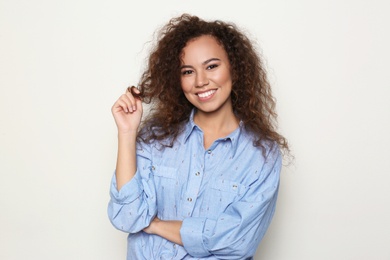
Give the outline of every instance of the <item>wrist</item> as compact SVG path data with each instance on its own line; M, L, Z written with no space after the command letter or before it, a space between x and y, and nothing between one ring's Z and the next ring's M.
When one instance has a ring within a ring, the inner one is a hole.
M158 232L158 226L157 228L159 220L159 219L156 218L154 219L150 222L149 226L144 229L143 231L149 234L159 235Z
M157 218L155 218L151 223L151 231L152 233L157 235L159 234L158 232L159 228L159 224L161 221Z
M118 131L118 139L133 139L137 137L138 131L136 130L131 130L124 132Z

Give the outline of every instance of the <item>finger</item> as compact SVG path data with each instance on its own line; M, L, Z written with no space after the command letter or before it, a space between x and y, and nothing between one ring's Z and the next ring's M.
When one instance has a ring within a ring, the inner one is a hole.
M137 107L136 105L137 103L135 98L132 93L127 90L124 96L126 96L129 101L131 105L132 106L128 108L131 108L132 111L136 111Z
M134 98L131 93L127 92L126 91L126 95L125 93L121 98L127 103L128 108L130 112L133 112L137 110L137 99Z
M130 87L129 88L128 86L127 91L130 93L136 98L142 100L141 92L140 91L137 87L133 86Z
M118 99L116 103L114 105L113 109L117 112L121 111L121 110L125 112L125 113L129 113L129 107L131 107L129 103L130 102L126 102L125 99L121 98L119 99Z
M128 93L121 95L121 97L117 100L122 102L120 103L125 107L123 107L125 112L131 112L131 113L135 111L136 109L135 110L136 105L136 101L132 95Z

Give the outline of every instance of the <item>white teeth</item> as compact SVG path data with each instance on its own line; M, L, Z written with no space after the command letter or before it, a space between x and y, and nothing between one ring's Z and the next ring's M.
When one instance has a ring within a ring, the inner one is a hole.
M203 93L199 93L198 96L201 98L205 98L211 96L214 92L215 94L216 90L211 90Z

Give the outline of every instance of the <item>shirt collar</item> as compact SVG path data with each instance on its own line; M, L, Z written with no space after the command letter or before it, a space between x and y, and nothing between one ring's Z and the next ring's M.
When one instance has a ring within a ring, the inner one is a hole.
M190 136L194 129L196 127L200 129L194 122L194 120L193 120L196 109L192 109L189 120L185 127L184 134L184 143L187 142L189 136Z
M234 157L238 149L239 141L241 135L244 129L244 125L243 121L240 120L239 125L240 126L227 137L225 138L229 138L232 144L232 157Z
M244 125L243 121L239 121L239 127L230 134L224 138L226 139L224 140L230 140L230 141L232 145L232 156L234 157L238 147L240 137L244 127ZM193 132L196 127L200 130L201 130L199 126L196 125L193 119L194 119L194 115L196 111L195 107L191 112L188 123L186 124L184 132L184 143L186 143L189 137Z

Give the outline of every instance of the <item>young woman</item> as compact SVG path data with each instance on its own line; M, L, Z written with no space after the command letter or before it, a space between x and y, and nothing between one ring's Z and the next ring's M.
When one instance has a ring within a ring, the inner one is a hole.
M128 259L252 259L255 252L269 225L275 209L282 160L281 151L288 151L287 141L275 129L276 116L275 105L262 63L248 38L233 25L220 21L207 22L196 17L185 14L171 20L160 32L157 44L150 56L148 66L140 81L139 89L129 89L113 104L112 111L118 130L118 153L116 170L112 180L108 212L110 220L115 227L128 233ZM143 102L152 104L148 116L142 120Z

